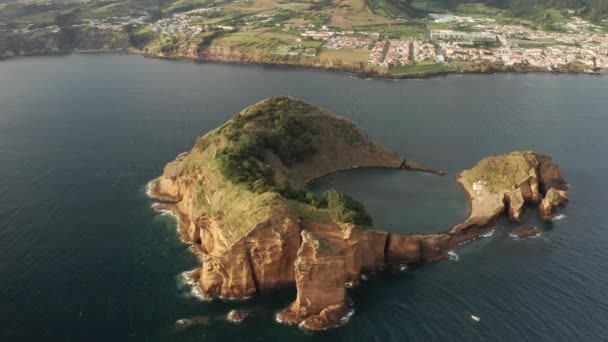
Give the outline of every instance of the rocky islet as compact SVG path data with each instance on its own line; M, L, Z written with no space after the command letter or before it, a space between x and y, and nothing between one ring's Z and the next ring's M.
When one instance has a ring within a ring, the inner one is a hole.
M557 207L567 201L566 187L558 166L547 156L533 152L515 152L483 159L474 167L459 174L457 180L469 198L470 214L466 220L441 234L407 235L386 232L350 219L343 207L337 212L306 197L304 188L308 182L333 172L363 167L398 168L438 173L395 153L372 141L353 123L307 103L288 97L274 97L247 108L225 124L197 140L192 150L181 154L164 168L163 175L150 183L150 195L159 200L156 209L170 211L177 217L180 235L184 242L195 244L203 266L189 274L200 293L205 298L243 298L289 286L296 286L297 296L293 303L277 314L277 320L287 324L297 324L308 330L322 330L341 324L351 311L344 284L356 285L364 274L391 265L400 269L406 265L443 260L457 246L487 232L491 223L506 210L510 219L517 222L525 205L538 205L542 219L552 219ZM244 149L243 174L227 176L222 159ZM294 157L272 138L286 130L282 141L297 137L289 147L307 152ZM241 144L249 139L256 140L255 144ZM277 128L277 122L282 120L288 123ZM293 125L299 129L289 136ZM253 145L262 148L250 150Z

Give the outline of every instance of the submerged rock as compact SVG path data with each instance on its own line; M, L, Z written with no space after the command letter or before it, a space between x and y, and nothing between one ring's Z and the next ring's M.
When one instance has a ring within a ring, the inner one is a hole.
M179 331L184 331L189 329L195 326L207 324L210 322L210 318L207 316L195 316L195 317L183 319L180 319L175 322L175 328Z
M241 323L247 316L247 314L237 309L233 309L227 314L226 319L231 322L234 323Z
M525 238L536 237L540 235L540 231L535 227L531 226L522 226L517 228L510 234L514 237L521 239Z

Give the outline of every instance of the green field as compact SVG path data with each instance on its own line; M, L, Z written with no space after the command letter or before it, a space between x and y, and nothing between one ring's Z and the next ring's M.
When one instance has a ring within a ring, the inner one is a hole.
M395 0L365 0L365 3L370 10L375 14L385 16L391 18L395 18L399 17L404 18L418 18L426 16L426 11L420 9L412 6L411 1Z
M216 40L216 43L221 44L234 45L234 46L254 48L265 49L271 51L283 45L289 45L294 43L295 39L291 40L277 37L264 31L258 32L238 32L226 35Z
M395 39L406 38L424 38L426 30L426 25L421 22L417 21L412 23L401 23L381 25L354 26L353 29L356 32L377 32L381 34L385 38Z
M442 64L438 64L433 61L424 61L420 62L416 62L414 65L408 66L395 66L390 68L389 71L390 74L397 77L422 77L456 71L456 68L450 65Z

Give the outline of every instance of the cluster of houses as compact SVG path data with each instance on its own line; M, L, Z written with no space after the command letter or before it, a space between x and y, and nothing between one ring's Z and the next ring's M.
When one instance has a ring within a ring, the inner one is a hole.
M148 16L132 17L125 16L123 17L109 17L101 19L84 19L82 23L74 25L74 27L90 27L102 30L107 30L120 31L126 25L144 25L148 19Z
M26 34L39 31L47 31L53 33L57 33L61 30L60 29L57 25L53 25L45 27L37 27L31 24L30 24L23 28L13 29L9 31L15 34Z
M329 49L361 49L368 48L374 44L374 40L370 38L366 39L352 36L345 36L342 35L338 36L334 36L328 39L324 44L324 48Z
M308 57L314 57L317 53L317 49L312 47L305 47L302 45L294 45L296 46L288 45L282 45L275 49L272 53L282 55L290 55L295 56L300 55Z
M413 42L413 52L415 61L431 60L435 60L437 57L437 52L434 44L427 41L423 41L417 40Z
M387 49L389 43L386 41L378 41L372 49L368 60L370 64L387 67L388 65L385 61L385 57Z
M496 47L481 48L471 44L471 40L458 40L456 36L449 37L453 39L439 39L436 43L447 60L458 60L501 63L508 66L524 64L539 68L545 68L550 70L574 63L584 65L591 69L597 68L604 69L608 67L608 35L603 33L590 32L586 30L594 27L585 22L576 21L574 27L584 27L586 31L559 32L536 30L529 27L514 25L494 25L483 28L488 30L490 34L495 35L498 43Z
M439 63L449 63L454 61L490 62L508 65L519 65L524 64L540 68L551 69L574 63L586 65L591 69L608 69L608 34L604 33L601 27L576 17L562 25L563 31L544 31L521 25L499 25L493 18L476 18L445 14L431 14L428 20L442 27L454 27L458 29L435 29L427 31L425 39L400 39L384 40L378 32L359 32L340 30L326 26L316 27L311 24L296 26L286 23L277 24L285 31L292 32L297 29L299 37L295 37L297 42L308 39L320 40L324 41L322 49L370 49L368 61L371 64L384 67L410 64L417 61L433 60ZM251 23L262 24L275 20L273 15L258 13L251 16L251 21L243 26L223 25L204 27L192 19L198 16L205 16L222 9L216 8L198 8L150 23L148 16L132 17L109 17L101 19L85 19L74 27L91 27L103 30L121 31L126 24L145 26L154 32L165 35L179 35L190 37L210 29L229 31L246 30ZM320 49L314 48L307 48L301 45L285 45L273 50L274 54L315 56ZM57 33L60 28L54 25L44 28L27 27L13 30L13 33L26 33L42 29Z
M390 40L388 49L385 57L384 62L389 65L407 65L411 63L410 55L410 51L411 47L410 41L406 40Z
M497 42L497 35L489 32L467 32L451 30L431 30L429 36L430 40L436 41L437 40L456 40L472 42Z
M178 13L168 18L162 19L148 25L148 29L157 33L165 35L171 35L178 34L188 36L193 36L203 31L203 26L191 24L190 17L187 13Z

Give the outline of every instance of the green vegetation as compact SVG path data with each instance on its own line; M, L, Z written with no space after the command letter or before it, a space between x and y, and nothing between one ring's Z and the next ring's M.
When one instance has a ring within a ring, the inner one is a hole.
M286 97L273 97L248 108L233 118L217 132L220 137L227 139L229 145L218 150L216 156L221 174L229 181L242 188L259 193L268 192L276 192L285 198L310 205L317 208L327 208L330 214L338 220L344 222L371 226L372 220L362 204L348 196L333 190L327 191L320 200L309 190L291 185L288 181L278 184L275 179L275 172L267 159L267 153L272 151L286 166L301 161L314 152L312 140L315 133L303 119L305 114L312 112L316 108L306 103Z
M423 77L427 76L440 74L448 72L452 72L456 70L454 66L445 64L439 64L433 61L423 61L421 62L417 62L412 65L398 66L394 66L389 69L390 74L394 76L403 77Z
M509 188L514 184L518 184L526 180L529 176L530 169L534 168L534 162L535 158L532 153L522 152L518 152L494 157L486 158L482 160L473 168L462 173L462 175L470 184L482 180L488 188L493 192L499 192Z
M426 23L416 21L414 22L402 23L382 25L374 25L354 26L353 29L357 32L376 32L380 33L383 37L391 39L410 38L423 38L425 34L426 30Z
M425 11L423 11L416 7L412 6L412 0L365 0L365 3L370 10L374 13L380 15L393 18L400 17L417 18L422 17L426 15Z
M143 28L139 28L132 25L126 25L124 28L125 33L128 35L129 43L133 46L140 49L144 48L147 44L153 40L155 36L154 32L151 31L144 27Z
M320 238L319 240L318 238L319 244L319 249L323 252L332 255L337 253L340 252L340 248L339 248L331 243L330 241L325 238Z
M249 108L232 119L229 125L223 127L221 131L231 142L231 146L219 150L216 156L222 173L231 182L250 190L258 192L273 191L282 191L276 187L274 179L274 171L270 165L264 161L266 152L271 151L275 153L285 165L289 165L303 159L313 151L312 142L312 130L299 116L304 113L310 112L314 107L301 101L296 101L286 97L275 97ZM282 190L287 193L291 193L288 188Z
M352 223L362 225L372 225L372 218L367 212L362 204L351 197L345 194L330 189L329 191L325 192L323 197L322 204L324 206L326 205L331 215L341 222Z

